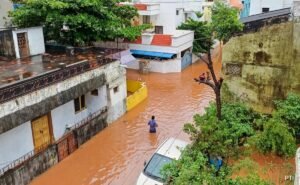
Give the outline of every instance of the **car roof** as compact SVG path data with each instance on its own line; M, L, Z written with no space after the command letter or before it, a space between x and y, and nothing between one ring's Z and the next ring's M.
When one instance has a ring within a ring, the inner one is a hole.
M181 154L181 150L185 148L188 143L184 141L178 139L172 138L168 138L170 139L165 140L160 146L156 152L157 153L170 158L178 160Z

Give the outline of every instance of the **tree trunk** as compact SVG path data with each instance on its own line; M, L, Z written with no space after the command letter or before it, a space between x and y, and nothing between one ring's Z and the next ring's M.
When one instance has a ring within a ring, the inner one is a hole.
M207 54L208 56L208 61L207 61L204 59L203 59L205 63L206 63L211 75L213 83L209 81L203 81L195 79L197 82L205 84L209 86L213 89L216 96L216 103L217 111L217 115L216 115L219 120L221 120L222 116L221 109L221 87L223 82L223 78L219 78L218 80L214 70L212 57L210 49Z
M212 57L210 51L208 53L208 58L209 62L207 64L209 70L210 70L215 86L214 90L216 97L217 116L217 117L220 121L222 116L221 111L221 91L220 93L222 82L221 80L217 80L217 78L214 70Z
M220 91L221 89L218 85L215 90L216 100L217 114L218 119L221 120L222 116L221 111L221 95Z

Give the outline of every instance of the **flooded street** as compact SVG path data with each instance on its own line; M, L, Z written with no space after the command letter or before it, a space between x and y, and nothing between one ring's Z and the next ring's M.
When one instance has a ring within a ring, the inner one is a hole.
M183 124L192 120L192 116L196 113L203 112L204 108L210 101L214 99L214 95L210 87L203 85L199 85L194 82L193 78L198 77L200 73L207 71L206 65L201 62L197 62L183 71L182 73L164 74L153 73L142 75L135 71L131 70L127 70L127 78L129 79L145 81L148 87L148 98L135 108L113 123L82 146L74 153L35 179L31 184L36 185L112 185L134 185L142 169L144 161L148 160L159 144L169 137L177 137L188 141L188 136L182 132ZM147 122L155 114L158 125L158 133L149 135ZM219 53L215 52L216 68L219 72L221 64Z

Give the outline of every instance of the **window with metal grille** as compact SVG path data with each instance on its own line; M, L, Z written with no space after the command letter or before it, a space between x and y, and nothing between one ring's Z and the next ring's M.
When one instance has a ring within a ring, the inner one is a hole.
M146 15L144 15L143 18L143 24L150 24L150 16Z
M231 63L227 63L226 66L225 71L227 72L224 74L228 75L237 76L241 76L242 70L242 65L240 64Z

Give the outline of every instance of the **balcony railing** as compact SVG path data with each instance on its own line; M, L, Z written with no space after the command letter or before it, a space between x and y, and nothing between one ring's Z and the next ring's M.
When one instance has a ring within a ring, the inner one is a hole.
M158 15L160 12L160 5L158 4L144 4L136 3L138 4L134 4L134 8L135 7L138 9L139 15Z

